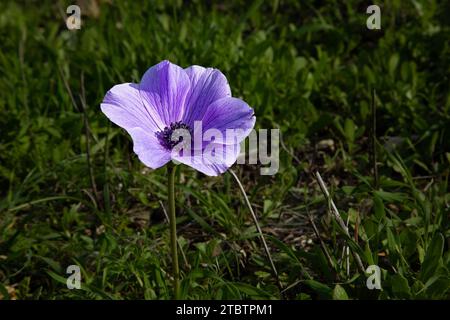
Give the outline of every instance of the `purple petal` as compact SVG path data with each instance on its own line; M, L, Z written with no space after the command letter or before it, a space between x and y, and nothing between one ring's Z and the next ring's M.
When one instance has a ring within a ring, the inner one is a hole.
M171 160L171 156L169 151L162 147L159 142L154 133L149 132L144 130L140 128L133 128L128 131L132 138L133 142L133 150L138 156L141 162L142 162L147 166L153 169L159 168L164 165Z
M101 105L102 112L114 123L128 131L132 128L138 127L150 132L159 131L161 126L164 127L158 114L150 107L144 104L141 98L137 84L131 83L123 83L125 84L116 85L107 92Z
M191 85L190 91L186 100L186 112L183 121L187 124L192 125L195 120L200 120L210 104L219 99L231 96L231 91L227 79L219 70L211 68L206 68L194 65L185 69L186 72L189 77Z
M219 139L215 137L214 143L234 144L239 143L249 135L255 124L256 118L255 118L253 109L248 106L249 105L240 99L231 97L227 97L218 100L211 104L206 111L202 119L202 129L204 134L206 130L215 129L221 132L222 138ZM231 141L228 131L230 131L236 136Z
M212 143L209 147L219 148L215 151L222 150L222 156L218 159L216 158L208 152L204 152L201 154L189 157L183 157L176 154L172 154L172 158L201 172L209 176L216 176L226 171L235 163L240 152L240 144L230 145L225 145Z
M165 126L170 126L170 124L181 120L185 111L185 102L190 86L190 80L184 69L165 60L147 70L141 80L140 87L141 94L143 98L149 105L153 107L162 120Z

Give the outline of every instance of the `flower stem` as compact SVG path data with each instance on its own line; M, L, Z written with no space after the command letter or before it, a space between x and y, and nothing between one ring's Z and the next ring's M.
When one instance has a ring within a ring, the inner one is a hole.
M175 178L176 166L169 162L168 169L168 192L169 210L170 232L170 241L172 258L173 276L174 299L179 299L180 288L179 283L179 270L177 248L176 221L175 202Z

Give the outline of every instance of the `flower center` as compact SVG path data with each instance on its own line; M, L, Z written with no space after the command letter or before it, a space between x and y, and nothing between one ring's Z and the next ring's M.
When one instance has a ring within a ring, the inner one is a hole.
M183 129L188 131L190 135L192 132L191 128L186 124L180 121L178 122L174 122L169 125L171 126L166 126L163 130L156 133L156 136L163 147L169 150L172 150L174 146L175 146L182 142L184 133L182 132L178 132L179 137L178 140L174 139L175 140L172 140L172 136L175 131Z

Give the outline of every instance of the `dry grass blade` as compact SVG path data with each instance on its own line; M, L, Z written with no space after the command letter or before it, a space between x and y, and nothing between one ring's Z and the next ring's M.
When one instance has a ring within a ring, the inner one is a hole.
M323 251L331 267L335 266L330 255L325 244L325 243L320 235L319 231L314 221L313 217L309 214L308 213L308 217L311 224L313 228L314 232L319 240L320 243Z
M267 256L270 262L273 273L277 280L277 281L280 291L282 291L282 287L277 270L275 266L268 247L265 238L261 229L256 215L247 196L242 184L237 176L234 172L233 170L229 169L229 171L234 178L238 184L247 205L254 221L256 227L259 234L265 250Z
M322 192L327 200L329 204L329 206L331 213L335 216L336 220L340 226L344 231L349 238L350 236L349 231L347 226L343 220L333 200L330 195L326 186L319 172L317 170L316 175L316 177ZM358 254L356 252L352 252L355 259L358 265L358 266L363 273L365 273L365 269L362 263L362 261Z

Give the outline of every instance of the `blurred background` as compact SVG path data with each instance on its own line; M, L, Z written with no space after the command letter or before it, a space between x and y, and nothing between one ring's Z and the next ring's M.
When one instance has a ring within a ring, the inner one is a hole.
M368 1L282 1L71 1L0 1L0 298L7 299L165 299L171 298L169 238L164 212L167 196L165 167L154 171L145 168L133 153L131 138L102 114L99 105L108 89L121 82L138 82L148 68L166 58L184 68L194 64L220 69L227 76L234 96L241 97L255 109L257 129L281 129L280 170L275 176L260 176L259 165L234 165L261 223L278 270L281 288L272 271L238 187L229 173L213 179L184 166L178 171L177 208L183 297L187 299L359 299L448 299L450 290L449 218L450 111L450 34L448 1L377 1L381 9L381 30L369 30L366 26ZM346 262L345 245L359 253L365 266L379 265L383 290L368 290L365 277L351 256ZM319 170L352 234L347 238L335 223L314 175ZM81 290L66 288L66 267L78 264L82 274ZM75 4L81 8L81 29L67 30L67 6Z

